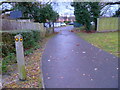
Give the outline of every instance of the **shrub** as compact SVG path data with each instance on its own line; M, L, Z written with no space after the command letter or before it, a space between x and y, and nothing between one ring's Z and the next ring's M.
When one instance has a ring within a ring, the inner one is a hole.
M39 41L41 39L40 36L40 32L38 31L34 31L30 30L30 31L15 32L11 33L12 32L2 32L2 44L1 42L2 48L2 57L4 57L8 55L10 54L8 53L15 53L15 43L14 39L15 35L20 34L23 36L23 45L25 50L35 46L35 43Z
M2 47L2 57L4 57L8 55L10 53L15 53L15 47L14 38L14 34L6 32L4 33L2 33L2 45L1 43Z
M78 29L82 30L85 30L85 26L82 26Z
M29 55L27 54L32 53L32 49L30 49L35 47L36 49L36 43L41 40L40 31L35 31L31 30L27 31L23 30L25 31L10 32L2 32L2 43L0 43L0 44L2 47L2 55L3 59L2 66L3 72L6 72L7 70L7 65L9 65L13 63L16 63L17 61L15 56L16 56L15 41L14 37L16 36L14 35L21 34L23 37L23 46L25 51L25 55Z
M72 21L64 21L64 23L68 24L69 23Z
M95 25L92 25L91 28L91 30L95 30Z
M35 41L34 36L32 31L28 32L20 33L23 37L23 45L25 49L28 49L35 45Z
M46 31L46 36L48 36L53 33L53 28L47 28Z
M41 35L40 34L39 31L33 31L33 35L35 42L37 42L41 39L43 38L39 36Z
M8 68L7 67L8 65L12 65L12 64L17 62L15 55L15 53L9 53L9 55L3 58L2 63L2 71L3 73L7 72Z

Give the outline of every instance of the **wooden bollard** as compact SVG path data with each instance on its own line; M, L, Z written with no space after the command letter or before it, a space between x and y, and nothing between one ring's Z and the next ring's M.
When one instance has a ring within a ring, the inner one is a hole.
M24 57L23 44L23 39L22 35L19 34L15 36L15 42L16 50L17 60L18 68L19 76L19 80L26 80L26 75L25 64Z

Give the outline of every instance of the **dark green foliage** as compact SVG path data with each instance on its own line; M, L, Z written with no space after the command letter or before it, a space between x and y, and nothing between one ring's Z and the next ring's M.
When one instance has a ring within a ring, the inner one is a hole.
M33 31L33 37L35 41L36 42L37 42L42 39L40 36L40 32L38 31Z
M29 54L33 53L33 49L29 49L24 52L25 55L29 55Z
M91 30L90 29L90 14L88 10L88 6L89 7L87 2L82 3L84 2L74 2L74 6L75 10L74 12L75 16L77 22L85 26L87 31Z
M64 21L64 23L68 24L69 23L72 21Z
M2 45L1 43L2 47L2 57L4 57L8 55L10 53L15 53L15 45L14 38L15 34L13 33L14 34L6 32L4 33L2 33Z
M85 27L84 26L80 26L79 29L79 30L83 31L81 30L85 30Z
M35 45L35 41L34 36L32 31L28 32L20 33L23 37L23 45L25 49L28 49Z
M24 19L30 19L28 18L33 19L34 19L35 16L36 18L39 13L37 13L38 9L37 6L38 8L38 4L37 3L27 2L16 2L14 8L15 10L19 10L22 11L23 16L21 17Z
M95 23L95 30L97 30L97 18L99 18L100 14L101 5L100 7L99 2L89 2L91 9L90 8L91 20L92 21Z
M100 7L99 2L74 2L71 4L74 8L74 12L75 16L77 22L85 26L86 27L86 31L90 31L91 29L91 22L93 21L95 23L95 27L97 27L97 18L99 17L100 11Z
M21 32L17 33L19 32L14 33L16 32L12 33L8 32L2 32L2 40L3 42L1 43L2 49L2 55L3 59L2 64L2 70L3 72L7 72L7 65L10 65L17 62L16 57L16 56L15 41L14 36L18 34L21 34L23 37L23 43L25 54L26 55L27 55L33 52L33 49L37 49L37 48L41 46L39 45L38 44L38 43L41 39L40 35L40 31L36 31L30 30L29 31L25 31Z
M120 17L120 7L115 13L113 16L114 17Z
M13 33L3 32L2 35L2 41L3 41L1 45L2 45L2 55L3 53L2 57L4 57L8 55L10 53L15 53L16 52L15 49L15 45L14 36L18 34L21 34L23 37L23 43L24 49L28 49L32 47L34 47L35 43L39 41L41 39L40 36L40 32L38 31L34 31L30 30L32 31L26 31L17 33Z
M16 60L15 53L9 53L9 55L3 58L2 63L2 71L3 73L7 72L8 68L7 66L9 65L13 65L11 64L18 62Z
M14 8L15 10L19 10L22 11L23 15L23 17L21 18L26 19L34 19L35 22L44 23L48 21L56 21L56 20L58 17L59 16L57 12L54 11L51 5L52 4L43 4L36 2L19 2L15 4Z
M46 31L46 36L48 36L52 34L53 32L53 28L47 28Z

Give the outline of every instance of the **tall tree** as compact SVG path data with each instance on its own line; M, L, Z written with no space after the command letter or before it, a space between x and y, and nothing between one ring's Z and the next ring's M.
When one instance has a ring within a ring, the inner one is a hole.
M54 18L57 18L52 16L54 16L54 14L56 14L54 10L52 8L51 4L46 3L48 4L43 4L36 2L18 2L17 4L16 2L14 9L22 11L23 15L22 19L23 18L27 18L36 20L35 21L35 22L46 23L44 22L50 21Z
M41 13L37 12L39 11L39 6L38 5L40 4L29 2L16 2L14 8L14 10L20 10L21 11L23 15L22 18L27 19L33 19L37 20L36 17Z
M74 12L77 23L78 22L82 24L86 27L86 31L90 31L91 25L92 20L95 24L95 27L97 27L97 18L99 17L100 13L100 6L98 2L73 2L72 5L74 8Z
M114 17L120 17L120 7L115 13L113 16Z
M99 2L89 2L90 8L90 13L92 21L95 23L95 30L97 30L97 18L99 18L100 14L100 10L101 8Z
M54 21L55 23L58 18L59 18L59 14L58 13L54 11L53 14L53 18L52 16L51 20L53 24L53 33L54 31Z

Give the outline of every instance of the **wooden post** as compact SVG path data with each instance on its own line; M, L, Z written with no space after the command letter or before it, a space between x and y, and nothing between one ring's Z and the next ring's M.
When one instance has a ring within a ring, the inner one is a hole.
M16 35L15 38L16 54L17 56L18 69L19 75L19 79L22 80L26 80L26 73L25 66L24 57L23 44L23 39L22 35L18 34L20 35Z
M99 18L97 18L97 30L95 31L99 31Z

